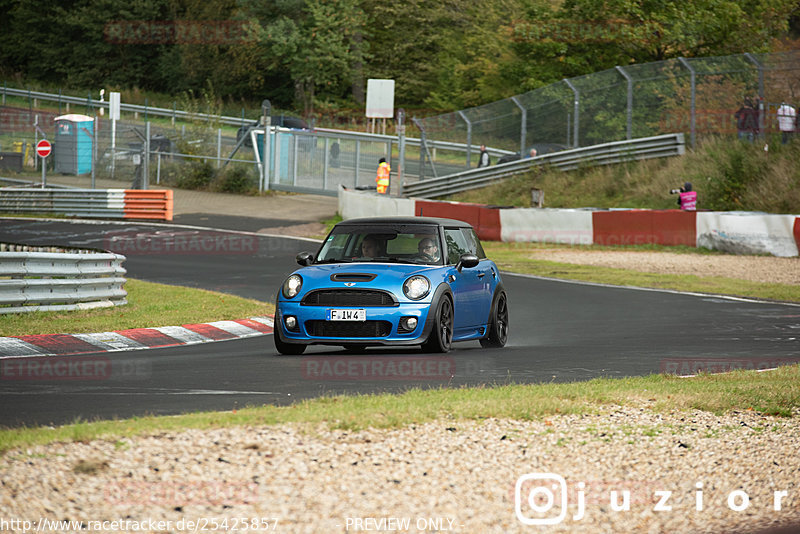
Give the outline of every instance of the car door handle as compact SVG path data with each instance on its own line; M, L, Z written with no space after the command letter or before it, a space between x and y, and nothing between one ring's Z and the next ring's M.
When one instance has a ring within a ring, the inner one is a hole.
M484 277L486 273L485 272L481 272L477 274L477 277L480 278Z

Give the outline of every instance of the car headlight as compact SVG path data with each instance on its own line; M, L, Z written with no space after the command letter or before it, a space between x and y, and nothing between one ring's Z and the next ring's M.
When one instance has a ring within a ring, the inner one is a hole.
M287 278L283 285L282 290L283 296L290 299L296 296L299 292L302 286L302 277L296 274L294 274Z
M430 292L430 282L426 277L417 275L409 278L403 283L403 291L406 297L412 300L418 300L423 298Z

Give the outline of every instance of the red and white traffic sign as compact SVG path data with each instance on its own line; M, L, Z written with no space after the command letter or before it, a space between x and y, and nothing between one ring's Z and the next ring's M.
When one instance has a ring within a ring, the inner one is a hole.
M43 158L45 158L50 155L52 149L52 145L48 140L44 139L37 143L36 148L37 155Z

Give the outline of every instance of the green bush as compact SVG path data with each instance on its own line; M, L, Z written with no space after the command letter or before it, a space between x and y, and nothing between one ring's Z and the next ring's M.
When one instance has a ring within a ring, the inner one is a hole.
M221 192L232 193L251 193L255 188L255 183L252 177L251 171L242 167L230 167L225 170L217 179L214 185L214 190Z
M209 162L192 162L180 166L176 183L176 187L183 189L201 190L208 189L215 177L215 169Z

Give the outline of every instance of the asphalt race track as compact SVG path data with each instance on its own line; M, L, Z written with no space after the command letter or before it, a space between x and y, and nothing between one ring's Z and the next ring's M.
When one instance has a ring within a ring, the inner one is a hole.
M18 380L0 373L0 426L36 425L150 414L171 414L201 410L228 410L248 405L283 404L331 393L397 392L413 387L453 387L468 385L587 380L599 376L631 376L668 371L685 373L697 368L762 367L800 361L800 306L574 283L503 274L509 295L511 322L509 346L490 351L473 342L455 345L455 350L444 356L425 355L416 350L370 349L363 355L351 355L337 348L313 347L300 357L277 356L270 336L173 348L99 354L94 356L110 363L115 372L101 380L63 381ZM110 249L127 254L125 265L131 278L215 290L271 302L285 276L295 268L294 257L301 250L316 251L317 243L294 239L185 228L174 225L76 223L60 221L0 220L0 241L41 245L58 245Z

